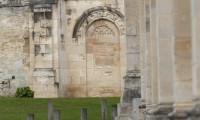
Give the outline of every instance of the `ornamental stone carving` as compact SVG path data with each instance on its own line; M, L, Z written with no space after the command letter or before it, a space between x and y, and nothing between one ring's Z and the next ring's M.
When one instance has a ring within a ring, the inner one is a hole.
M77 41L79 37L81 37L85 35L85 31L88 27L90 25L94 22L98 20L103 19L107 20L115 24L118 28L120 32L120 35L124 35L125 31L124 22L124 16L118 11L114 9L107 7L95 7L90 9L85 12L84 13L78 20L77 23L74 28L73 35L73 39L74 37Z

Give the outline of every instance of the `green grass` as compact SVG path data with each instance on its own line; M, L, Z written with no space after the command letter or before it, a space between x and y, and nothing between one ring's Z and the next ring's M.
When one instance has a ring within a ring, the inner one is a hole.
M54 109L56 109L61 111L61 120L80 120L80 112L81 108L87 108L88 110L88 120L101 120L101 99L103 98L68 98L48 99L28 99L12 98L0 97L0 120L26 120L27 113L34 113L35 115L35 120L47 120L47 102L48 100L52 100ZM119 98L106 98L108 103L108 116L109 120L111 120L111 105L114 104L119 103Z

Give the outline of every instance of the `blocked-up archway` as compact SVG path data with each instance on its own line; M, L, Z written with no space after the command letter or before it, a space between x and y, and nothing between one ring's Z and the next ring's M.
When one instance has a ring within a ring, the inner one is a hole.
M74 28L73 37L73 41L76 42L79 47L85 48L81 55L83 59L79 62L75 62L80 64L76 67L76 71L82 71L80 77L81 79L75 80L71 79L71 85L69 85L69 93L73 96L86 96L93 97L100 96L98 97L111 96L120 96L121 92L121 82L125 73L126 68L125 67L126 60L125 57L125 50L126 46L124 30L124 19L122 14L118 11L114 9L106 7L95 7L97 8L92 8L87 11L78 19L77 23Z
M87 63L86 70L87 79L88 93L89 96L97 96L95 95L104 96L115 96L119 95L120 91L120 41L119 32L116 26L112 23L106 20L99 20L97 21L96 21L90 25L86 32L86 59Z

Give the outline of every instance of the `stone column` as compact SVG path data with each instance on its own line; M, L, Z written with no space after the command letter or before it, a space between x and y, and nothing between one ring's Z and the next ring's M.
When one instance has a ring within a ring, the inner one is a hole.
M151 0L150 3L150 56L151 54L150 58L150 62L151 66L150 65L151 75L150 77L151 81L151 95L152 93L151 98L151 104L147 106L149 107L147 108L151 109L147 111L147 112L149 119L155 120L154 111L156 111L156 109L158 102L158 73L157 66L158 68L157 63L158 65L157 60L157 40L156 36L157 34L157 30L156 11L157 6L156 5L156 0Z
M146 107L146 76L145 55L146 54L145 51L145 42L146 38L145 34L146 36L145 26L146 28L145 23L145 0L139 0L139 24L140 30L139 28L140 36L140 61L141 77L141 105L139 107L141 115L140 113L140 119L143 119L144 118L143 113L145 111Z
M157 31L157 26L156 22L157 24L156 17L156 0L151 0L151 6L150 4L151 10L150 8L151 15L150 22L151 20L151 25L150 29L151 33L151 39L150 37L151 41L151 69L152 73L151 71L152 87L152 105L156 105L158 102L158 73L157 62L158 64L157 59L157 51L158 53L157 46L157 39L156 37L157 33L156 29Z
M141 94L142 102L145 103L146 97L146 77L145 70L146 72L145 67L145 38L146 40L145 31L145 8L144 10L145 4L145 0L140 0L139 6L140 12L140 21L139 19L140 23L139 22L140 26L140 59L141 75Z
M191 62L192 64L191 57L191 7L190 0L173 0L173 8L174 32L174 44L173 48L174 66L175 66L174 73L174 101L174 110L173 112L169 114L170 119L178 120L177 119L185 120L187 119L186 110L191 106L192 96L192 67Z
M200 33L199 35L200 27L199 29L200 23L200 1L198 0L191 0L192 14L192 69L193 75L192 73L193 80L193 84L192 89L193 87L193 93L194 97L193 104L192 108L188 111L189 118L192 120L196 120L200 119L200 111L199 113L200 107L200 73L200 51Z
M145 24L146 32L145 47L145 52L146 52L145 56L145 60L146 72L145 71L146 77L146 104L149 105L151 104L151 93L152 95L151 90L151 72L150 67L151 69L150 58L151 54L150 49L151 49L150 32L150 0L145 0Z
M167 120L168 119L167 116L172 110L173 98L173 74L172 70L173 70L172 58L172 54L173 32L172 9L172 5L173 0L157 0L153 2L156 2L157 7L156 8L156 13L157 25L156 23L157 33L157 53L158 77L158 104L156 109L153 113L157 119Z
M151 6L150 8L151 3L150 2L152 1L148 0L145 0L145 27L146 31L145 48L145 59L146 73L145 71L146 77L146 111L145 113L149 111L150 110L152 106L151 107L152 103L152 85L151 72L152 74L151 67L151 41L152 43L150 35L151 33L150 29L151 25L150 22L151 24L150 18L151 14L150 16L150 10ZM147 120L151 119L149 115L146 116Z

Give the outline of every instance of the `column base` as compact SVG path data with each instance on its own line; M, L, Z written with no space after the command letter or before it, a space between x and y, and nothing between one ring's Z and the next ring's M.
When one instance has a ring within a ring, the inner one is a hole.
M169 114L168 115L169 119L172 120L187 120L187 112L184 110L176 110L174 111Z
M134 118L132 118L133 116L133 111L132 113L133 110L132 103L121 103L117 105L118 110L118 114L117 118L116 116L117 120L130 120Z
M146 106L145 101L142 101L141 105L139 107L139 120L145 120L146 118L145 111L146 113Z
M200 99L196 99L195 101L194 99L194 105L191 107L192 108L187 111L188 119L191 120L200 120Z
M152 105L148 106L145 107L147 107L146 110L146 120L155 120L155 115L153 114L157 107L156 105Z
M151 120L169 120L169 118L167 116L169 113L173 111L173 107L170 105L160 105L158 106L153 108L148 111L147 114L149 116L148 119Z

